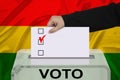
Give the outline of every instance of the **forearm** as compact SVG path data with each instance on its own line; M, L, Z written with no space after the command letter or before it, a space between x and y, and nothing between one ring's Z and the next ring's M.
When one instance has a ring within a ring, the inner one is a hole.
M90 28L91 33L93 31L95 31L105 29L110 28L114 26L119 26L120 24L120 4L109 4L111 5L96 8L84 11L78 12L68 15L66 15L62 16L65 23L65 26L89 26Z

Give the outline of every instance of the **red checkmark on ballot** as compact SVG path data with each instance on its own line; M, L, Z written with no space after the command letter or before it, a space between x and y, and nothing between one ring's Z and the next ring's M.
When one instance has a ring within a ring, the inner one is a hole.
M40 43L42 43L46 35L41 36L43 37L39 37Z

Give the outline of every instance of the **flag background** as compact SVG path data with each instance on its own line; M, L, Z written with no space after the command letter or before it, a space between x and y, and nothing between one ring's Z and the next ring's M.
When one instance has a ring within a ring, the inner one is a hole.
M77 11L81 11L102 6L107 5L113 2L116 3L120 2L120 0L0 0L0 80L11 80L11 75L10 75L12 67L14 63L15 57L18 50L22 49L26 49L30 48L30 26L46 26L47 23L49 19L52 15L60 15L69 14ZM94 49L95 48L101 49L105 54L104 54L106 58L111 69L111 80L120 80L120 66L119 62L120 56L120 29L117 25L116 27L110 29L94 32L93 31L90 35L90 48Z
M52 15L61 15L73 13L73 12L87 10L93 8L104 6L114 2L115 3L116 3L120 2L120 0L84 0L86 1L82 0L0 0L0 25L6 25L4 26L9 25L7 26L12 25L10 26L19 25L17 26L21 25L28 26L34 25L32 26L37 25L45 25L46 27L47 22Z

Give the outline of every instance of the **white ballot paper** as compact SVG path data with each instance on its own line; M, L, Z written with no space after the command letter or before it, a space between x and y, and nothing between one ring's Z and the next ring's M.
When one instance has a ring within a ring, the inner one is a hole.
M89 57L89 27L65 27L58 31L54 33L49 33L49 30L53 27L31 27L31 57L49 58L70 58L85 57Z

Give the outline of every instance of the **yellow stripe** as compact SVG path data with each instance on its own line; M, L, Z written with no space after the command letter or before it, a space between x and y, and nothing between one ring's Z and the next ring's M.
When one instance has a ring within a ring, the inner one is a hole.
M30 26L21 26L23 27L19 26L1 26L0 29L0 53L4 53L3 52L7 53L11 52L9 53L16 53L18 50L23 49L30 49L30 37L31 39L30 32ZM93 49L100 49L105 52L120 52L120 27L115 27L110 29L104 30L103 30L95 32L90 33L90 48Z
M22 26L16 26L18 27L12 26L14 27L9 26L5 27L7 26L4 26L0 27L0 53L6 52L4 53L8 52L7 53L11 52L9 53L14 53L21 49L26 49L30 48L30 27L28 26L24 26L20 27Z
M120 26L116 26L116 27L108 29L95 32L92 32L90 35L90 48L94 49L98 48L96 49L101 49L103 52L108 53L110 52L115 53L119 53L120 51Z

